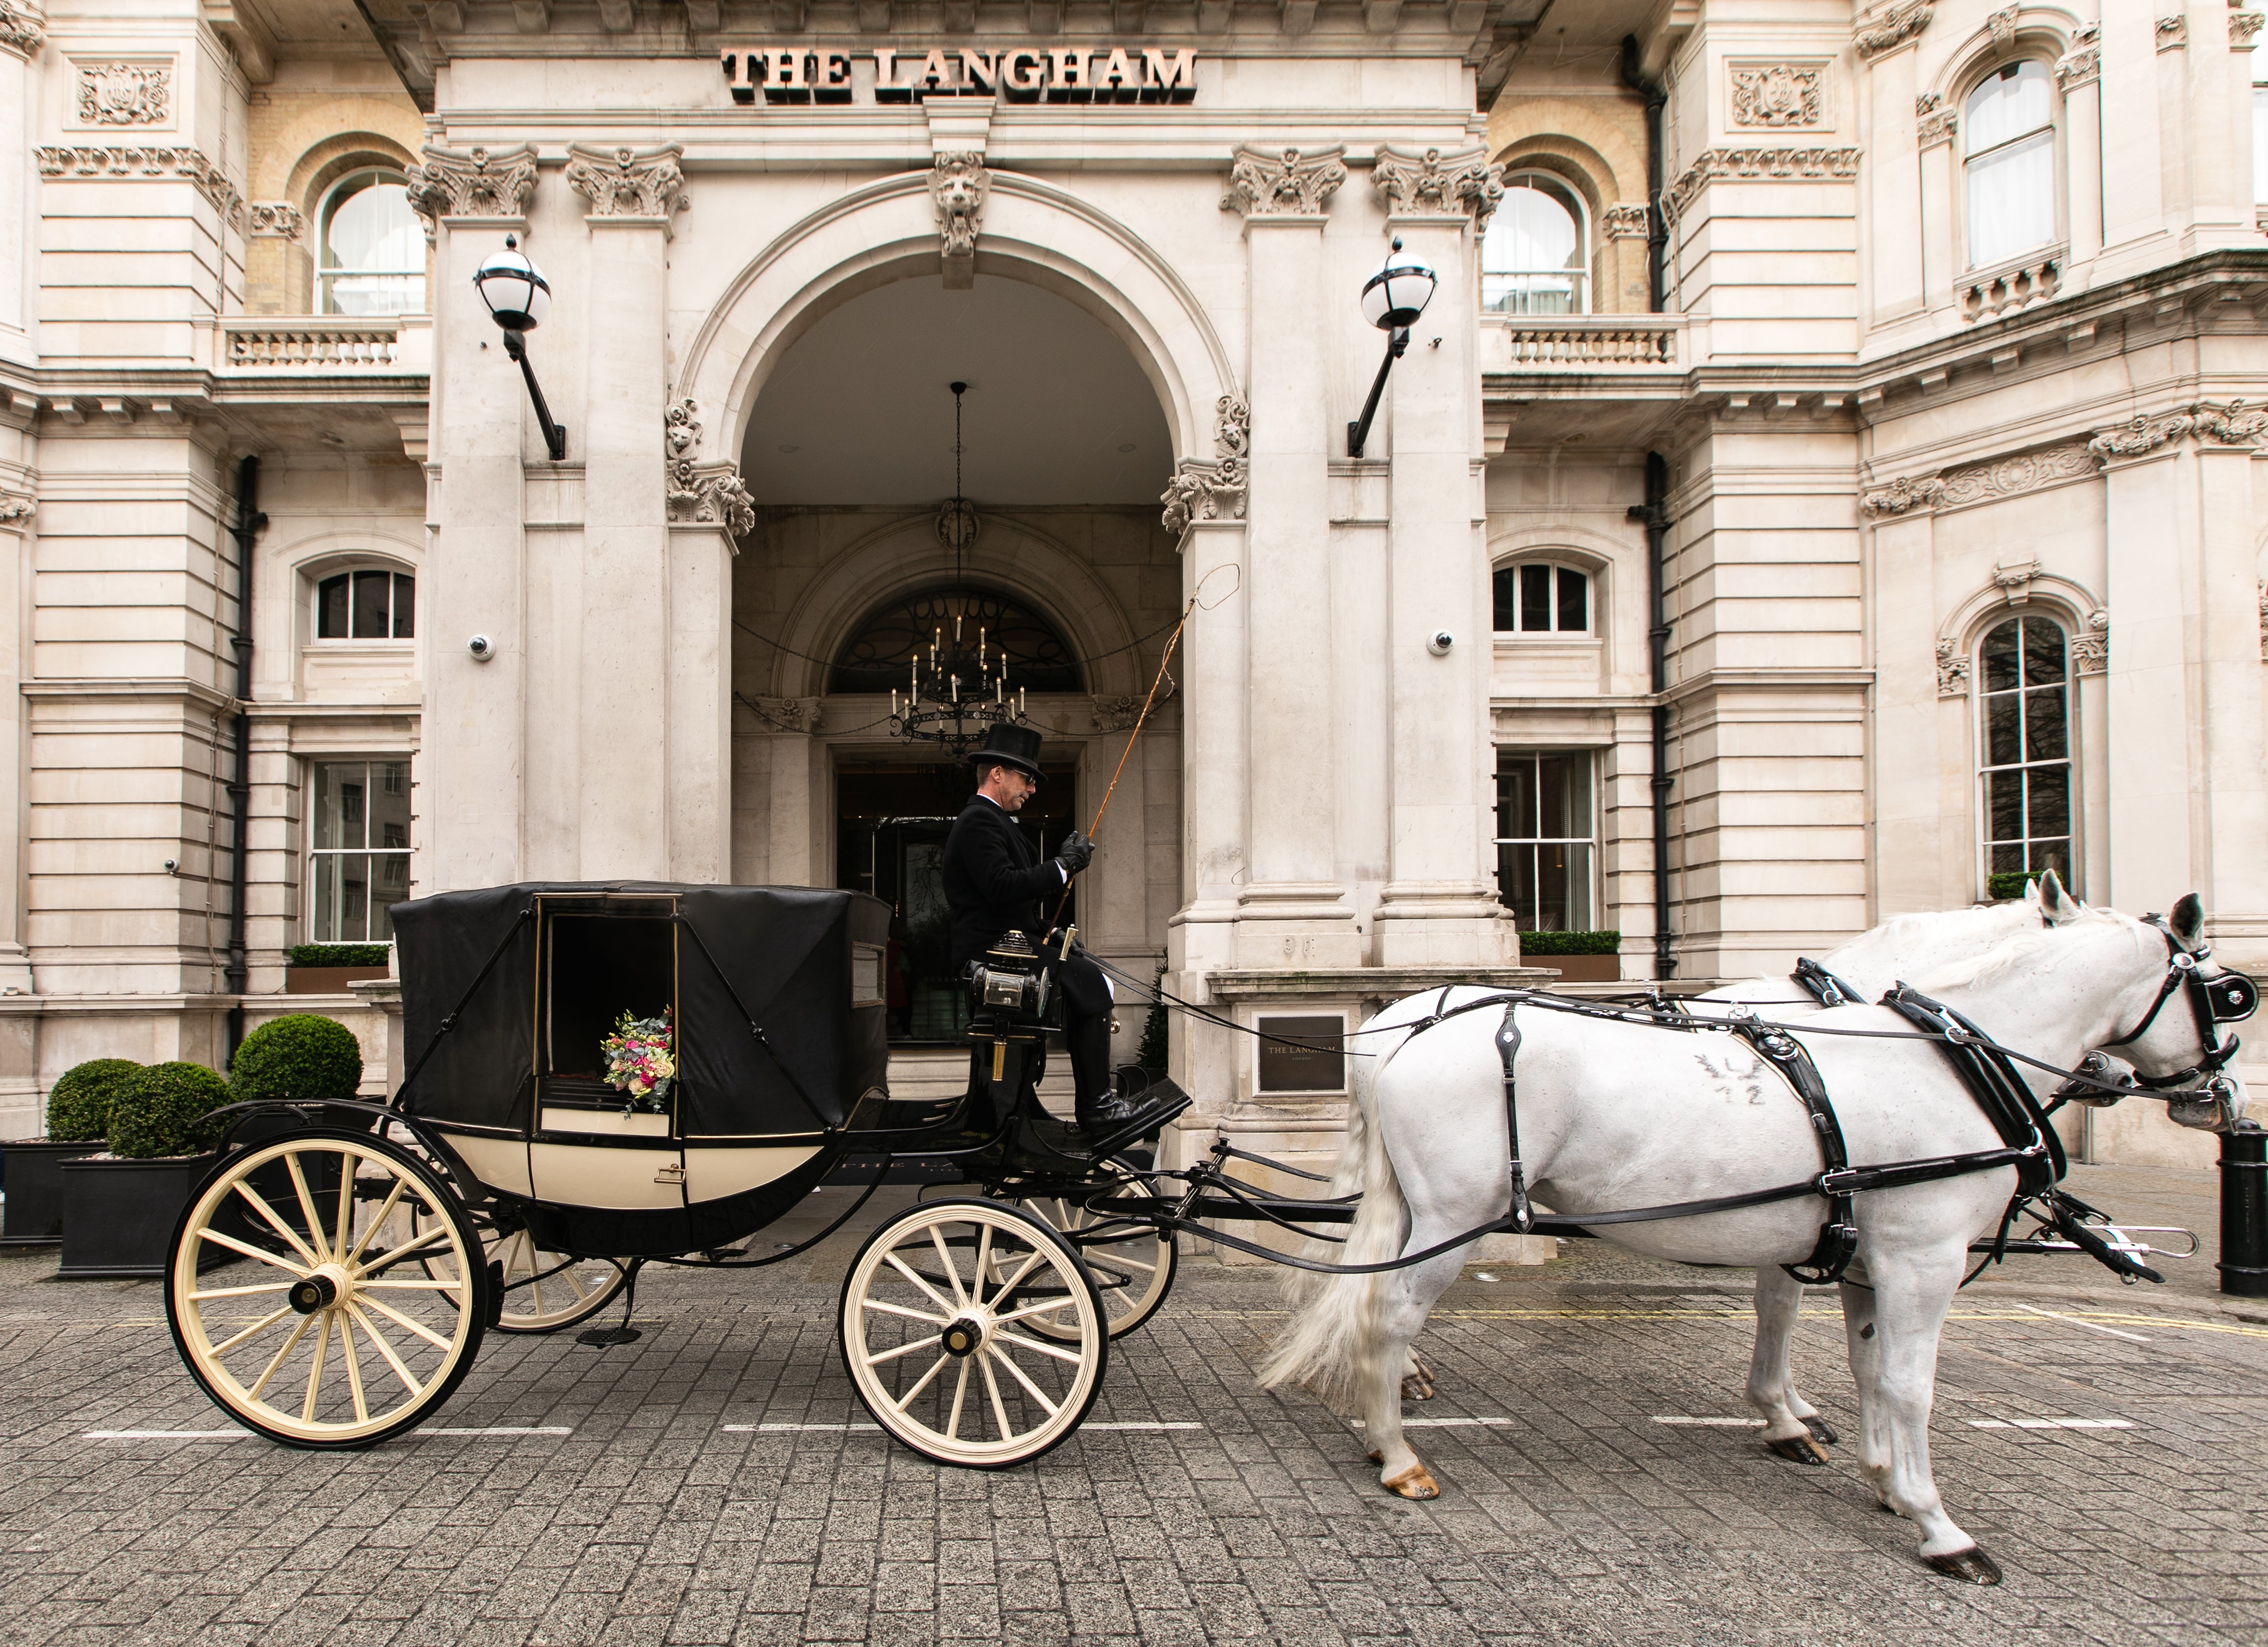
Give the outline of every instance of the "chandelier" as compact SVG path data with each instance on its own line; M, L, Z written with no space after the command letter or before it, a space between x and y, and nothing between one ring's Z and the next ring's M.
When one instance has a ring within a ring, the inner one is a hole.
M978 623L972 643L963 614L954 614L949 629L939 622L927 649L917 648L909 662L908 687L903 695L893 688L890 723L894 734L913 741L944 745L957 760L986 741L993 726L1026 721L1025 689L1007 686L1007 658L1005 649L993 646L986 627ZM966 592L963 557L978 535L979 519L962 491L962 397L968 385L957 381L949 386L955 401L955 487L954 496L941 506L937 521L938 538L954 559L954 592Z

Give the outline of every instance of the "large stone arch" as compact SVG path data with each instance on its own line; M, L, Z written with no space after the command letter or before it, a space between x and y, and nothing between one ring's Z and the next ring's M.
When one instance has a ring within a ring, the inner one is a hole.
M994 172L976 253L977 269L1044 286L1087 311L1119 337L1157 393L1177 458L1212 458L1212 425L1218 400L1238 392L1231 358L1195 296L1155 250L1123 224L1075 196L1031 177ZM763 248L728 289L691 341L674 393L693 398L725 440L715 450L737 455L758 394L771 370L804 331L833 308L870 289L938 268L941 242L926 173L908 173L851 191L791 226Z

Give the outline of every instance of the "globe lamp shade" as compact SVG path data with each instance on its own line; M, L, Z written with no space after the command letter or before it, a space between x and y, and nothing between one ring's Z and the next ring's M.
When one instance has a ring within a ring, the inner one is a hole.
M1361 293L1361 308L1366 320L1380 329L1390 330L1410 327L1421 316L1434 293L1438 282L1433 271L1415 257L1403 253L1401 241L1396 238L1388 256L1367 281Z
M475 272L473 282L497 325L509 332L523 332L537 328L548 313L550 295L548 283L526 256L516 249L516 237L507 237L506 248L489 256Z

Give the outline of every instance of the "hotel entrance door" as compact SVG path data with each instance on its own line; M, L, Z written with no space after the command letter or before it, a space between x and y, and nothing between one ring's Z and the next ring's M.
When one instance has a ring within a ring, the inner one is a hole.
M950 966L950 920L943 887L942 853L953 821L975 790L974 772L965 764L844 763L836 769L838 887L870 893L891 904L894 914L887 989L892 1043L958 1043L965 1026L966 1008ZM1052 854L1075 826L1076 768L1042 763L1042 786L1016 820L1043 857ZM1077 921L1076 893L1064 919Z

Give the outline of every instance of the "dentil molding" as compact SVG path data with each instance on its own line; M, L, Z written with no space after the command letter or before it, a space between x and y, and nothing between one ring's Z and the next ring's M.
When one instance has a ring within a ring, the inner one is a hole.
M537 180L536 151L532 144L521 144L512 149L495 151L478 146L461 151L428 145L422 151L422 164L408 167L409 204L425 222L428 238L431 240L441 217L459 216L523 217Z
M1240 211L1245 217L1322 214L1328 197L1346 180L1343 143L1312 151L1292 148L1269 150L1241 144L1233 155L1227 190L1221 198L1221 210Z
M1856 177L1861 151L1855 147L1724 148L1704 151L1662 195L1664 217L1673 222L1706 184L1718 180L1827 180Z
M1485 149L1476 147L1444 155L1437 147L1414 152L1383 144L1378 149L1372 173L1372 187L1389 215L1470 215L1477 226L1484 226L1505 193L1501 170L1488 164Z
M982 214L989 195L990 177L981 153L962 151L937 154L929 181L929 192L939 217L945 289L967 290L973 288L974 254L981 227Z
M651 149L610 148L570 143L565 176L570 186L591 202L588 217L659 218L666 222L674 212L689 205L678 161L682 158L682 144L671 143Z

